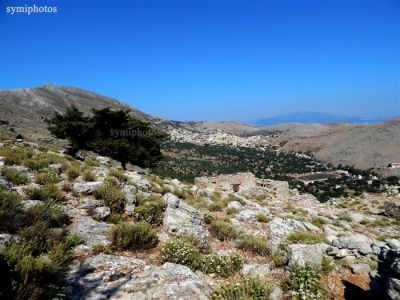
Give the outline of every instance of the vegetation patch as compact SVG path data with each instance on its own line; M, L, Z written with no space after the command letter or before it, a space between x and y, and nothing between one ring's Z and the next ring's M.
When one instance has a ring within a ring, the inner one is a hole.
M247 234L240 237L238 243L238 248L243 250L246 251L250 251L257 254L261 256L269 256L271 253L271 247L268 242L256 236Z
M300 231L296 231L291 233L285 239L286 243L291 244L313 244L324 243L328 244L329 243L325 236L316 233Z
M30 181L27 175L24 173L20 171L19 171L15 168L10 167L6 167L2 169L2 174L6 180L16 185L21 185L29 183Z
M184 237L179 237L170 239L165 243L161 250L161 262L169 262L184 265L195 271L201 269L203 265L203 258L201 253L197 245L190 240Z
M103 182L101 186L94 191L94 196L98 199L103 199L106 205L113 211L121 212L124 209L126 201L125 194L121 190L119 186L119 182L114 178L108 176Z
M215 221L211 221L210 227L209 229L212 235L222 241L237 238L239 233L238 232L236 228L230 223L226 221L222 220L213 220Z
M212 300L231 300L235 299L239 300L243 299L250 300L263 299L268 300L273 290L273 286L271 284L264 281L259 278L253 277L247 277L222 285L211 293L210 298Z
M202 269L205 273L211 273L216 275L220 277L227 277L232 275L239 271L243 266L244 260L241 256L237 254L222 255L214 254L205 255L203 260Z
M110 231L110 237L113 245L118 248L126 250L130 250L145 249L151 248L157 245L158 241L157 235L155 231L149 223L145 222L132 223L126 222L122 222L112 227Z
M307 263L305 266L294 265L291 269L290 277L287 282L287 285L292 299L297 300L304 300L325 299L325 292L322 287L321 278L321 270Z

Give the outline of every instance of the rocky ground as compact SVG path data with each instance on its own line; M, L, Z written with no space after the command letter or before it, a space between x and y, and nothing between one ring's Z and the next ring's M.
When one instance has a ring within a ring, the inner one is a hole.
M82 162L73 160L75 164L82 172L75 177L71 175L62 163L54 163L47 167L57 173L59 180L56 185L62 194L61 205L71 220L69 231L80 235L84 242L74 248L74 258L66 273L67 283L73 299L208 299L212 291L229 282L248 276L257 276L272 285L270 297L274 299L297 299L286 283L296 266L314 265L321 271L322 288L326 299L378 299L384 294L390 299L400 299L400 244L399 195L367 194L355 198L332 199L326 203L320 203L312 196L289 188L287 182L271 181L270 187L233 193L222 190L204 189L172 179L163 179L141 170L137 171L116 171L107 157L94 157ZM218 276L218 272L208 272L192 269L186 265L163 261L161 253L164 245L172 238L184 235L195 237L201 249L222 256L235 253L244 259L238 270L226 276ZM153 224L159 240L157 245L148 249L134 250L120 249L113 244L109 233L111 228L121 221L137 222L137 207L150 198L160 199L164 205L160 222ZM29 177L29 184L14 184L5 176L0 177L0 184L24 197L23 205L27 207L40 204L40 200L30 199L25 190L30 187L41 187L37 172L22 164L7 165L6 159L3 155L0 159L1 169L12 168ZM108 177L118 177L118 186L124 197L123 209L117 214L96 193ZM65 155L22 142L3 141L0 149L12 149L29 148L35 153L61 156L61 162ZM0 237L1 248L18 239L18 235L3 233ZM260 240L268 245L262 252L254 240ZM245 244L245 236L253 241Z

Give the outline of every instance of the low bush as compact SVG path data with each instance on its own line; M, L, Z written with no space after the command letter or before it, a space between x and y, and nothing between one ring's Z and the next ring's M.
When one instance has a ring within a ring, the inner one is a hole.
M206 273L216 274L218 276L223 277L227 277L237 272L242 268L244 263L244 260L239 254L220 255L214 253L214 254L205 255L203 261L202 266L202 270Z
M262 214L258 214L257 217L257 221L260 222L267 223L272 219L267 216L268 215Z
M33 153L31 149L27 148L2 148L4 149L0 149L0 155L4 157L4 161L5 165L21 165L23 161L33 156Z
M238 236L238 232L236 228L230 223L226 221L222 220L215 220L211 222L209 231L210 230L211 234L217 238L222 241L236 238Z
M318 217L316 217L312 219L311 223L316 226L320 228L324 227L322 226L328 223L326 221L324 218Z
M287 282L288 289L293 300L305 300L324 299L325 295L324 291L322 287L321 278L321 272L318 268L313 266L309 264L304 265L306 266L295 265L291 267L291 271L290 276Z
M99 188L94 191L94 196L99 199L103 199L106 205L113 211L121 212L124 209L126 201L125 194L120 190L119 184L117 180L112 178L106 178L103 183Z
M134 211L135 218L140 221L145 221L151 224L155 225L159 225L163 222L164 212L166 208L166 202L159 198L155 198L145 202L142 204L136 207Z
M121 223L113 226L110 231L110 235L112 243L115 247L122 249L128 249L132 250L139 249L145 249L150 248L156 246L158 242L158 238L156 233L150 224L146 222L131 223L125 222Z
M71 165L71 167L70 165L66 171L67 178L70 180L74 180L75 179L79 176L80 176L81 173L80 168Z
M25 187L24 192L29 199L34 200L50 201L51 200L58 201L62 201L63 197L58 188L58 187L53 184L46 184L42 187L32 187L26 188Z
M25 224L25 215L22 209L21 202L22 198L18 194L5 191L0 189L0 232L9 232L14 233L17 229Z
M170 239L165 243L161 250L161 262L169 262L184 265L195 271L200 269L203 264L203 260L202 255L198 247L194 242L189 239L183 237L179 237Z
M37 174L35 178L35 183L43 185L46 184L53 184L57 183L62 179L56 173L50 170L43 170L38 173Z
M4 167L1 173L7 181L8 181L16 185L20 185L29 183L30 181L28 177L25 173L22 172L17 170L16 168L6 167L5 169Z
M285 238L286 243L291 244L313 244L324 243L328 244L329 243L325 236L322 235L317 233L298 231L296 231L291 233Z
M122 182L126 182L128 179L128 178L125 174L123 170L118 169L114 168L111 168L108 175L116 178L120 181Z
M94 244L92 247L93 252L96 254L102 253L107 254L111 254L112 252L107 246L101 243L96 243L98 244Z
M246 235L240 236L238 243L238 248L243 250L246 251L250 251L261 256L269 256L271 253L271 247L268 243L268 242L258 237L251 235Z
M232 282L230 282L221 286L211 293L210 298L212 300L262 300L260 299L266 300L270 299L270 296L273 290L273 286L270 284L261 280L260 278L250 277L246 277Z
M83 179L87 182L91 182L96 180L96 178L94 174L89 170L87 170L83 172Z
M337 216L340 220L348 222L352 222L352 219L348 214L344 213L338 213Z

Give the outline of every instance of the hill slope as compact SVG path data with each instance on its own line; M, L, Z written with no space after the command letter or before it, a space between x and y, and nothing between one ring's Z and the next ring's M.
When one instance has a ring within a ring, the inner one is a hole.
M47 85L37 88L29 88L4 91L0 91L0 120L14 127L15 131L26 135L34 139L50 137L47 131L45 120L57 112L63 113L69 106L74 105L82 111L89 114L92 108L98 108L109 107L126 110L127 109L131 110L131 114L139 118L150 120L150 116L135 109L114 99L81 89L73 87L60 87L52 85Z

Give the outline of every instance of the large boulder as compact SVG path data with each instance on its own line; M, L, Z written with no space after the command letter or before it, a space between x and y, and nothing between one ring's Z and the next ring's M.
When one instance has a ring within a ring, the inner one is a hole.
M67 274L67 279L72 295L72 299L141 299L154 299L165 300L170 299L193 300L207 300L211 289L207 282L199 275L195 274L187 267L170 263L166 263L161 266L149 265L145 261L129 257L100 254L81 261L75 261Z
M240 221L244 221L248 222L257 220L257 216L261 214L267 215L271 212L267 208L253 202L243 200L244 205L237 201L233 201L229 203L227 207L230 208L236 209L238 211L235 215L235 218Z
M163 224L165 229L167 233L174 236L181 235L191 235L199 239L202 246L205 246L208 242L208 232L203 223L204 222L204 218L202 213L196 209L192 207L178 197L171 193L166 193L163 197L167 204L164 216Z
M0 249L4 248L8 245L14 241L18 241L19 239L20 238L16 235L13 235L5 233L4 234L0 234Z
M290 267L296 264L303 266L307 264L311 264L320 267L322 266L323 259L323 255L327 249L328 245L320 243L321 244L292 244L288 246L289 250L289 260L288 265Z
M336 247L341 249L344 248L352 250L354 249L358 251L361 255L367 255L373 253L372 244L375 242L363 234L353 233L350 235L340 236L332 241L332 245Z
M96 181L92 182L84 182L80 183L80 182L74 184L73 186L74 190L80 193L87 194L91 194L98 188L102 185L102 182L100 181Z
M393 198L385 201L384 206L385 210L385 214L388 216L394 217L395 218L400 217L400 199L398 198Z
M279 244L286 238L286 236L295 231L308 231L307 227L312 228L317 232L321 230L313 225L313 227L307 226L302 222L292 219L274 218L269 224L269 231L270 241L273 251L277 249ZM312 225L311 223L307 225Z
M107 234L111 226L111 225L103 222L95 221L92 217L83 215L74 209L68 210L68 214L73 218L70 227L70 232L73 233L79 234L85 241L84 245L91 247L95 244L102 244L106 245L111 244L107 237Z
M383 299L398 300L400 299L400 250L387 249L383 249L379 255L378 270L371 285L375 293L379 299Z

